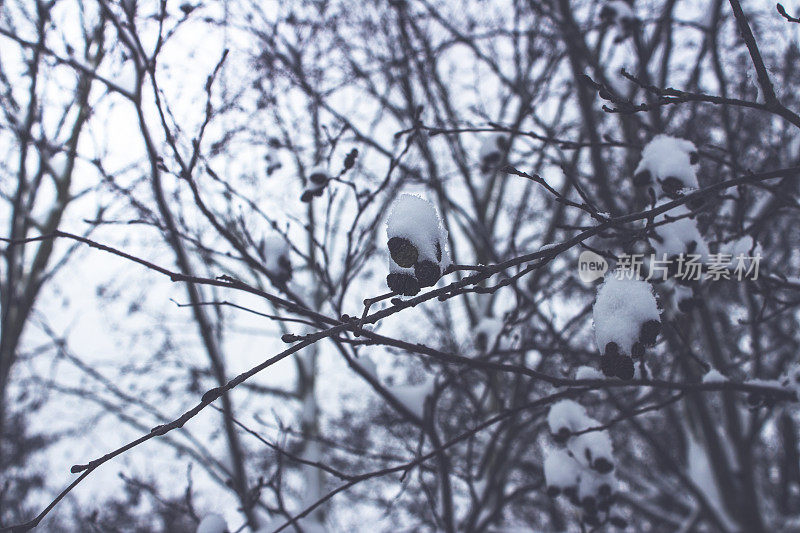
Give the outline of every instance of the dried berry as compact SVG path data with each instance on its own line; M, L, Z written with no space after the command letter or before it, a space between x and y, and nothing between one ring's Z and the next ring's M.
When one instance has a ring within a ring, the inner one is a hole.
M649 320L641 324L639 338L640 342L646 346L654 346L662 326L660 321L656 320Z
M652 179L651 173L645 169L634 175L633 182L634 186L639 187L644 186L650 183Z
M633 360L628 356L623 356L618 359L615 371L615 376L623 380L631 380L634 375L634 367Z
M678 196L680 191L684 188L684 183L677 178L673 177L668 177L661 181L662 189L667 196L674 198Z
M595 460L592 464L592 468L599 472L604 474L610 472L614 469L614 465L607 459L602 457Z
M404 268L409 268L413 266L417 260L419 255L418 250L409 239L401 237L392 237L388 242L388 246L392 259L400 266Z
M389 273L386 279L388 287L397 294L408 296L413 296L420 292L420 288L419 283L413 275L400 272Z
M429 260L423 260L414 264L415 274L418 281L421 287L427 287L435 285L441 276L441 271L439 265Z
M631 356L638 359L644 356L645 351L645 347L643 343L636 341L638 342L634 342L631 348Z
M602 372L605 376L610 377L614 376L617 364L617 360L618 356L613 356L605 355L601 356L600 363L600 368Z

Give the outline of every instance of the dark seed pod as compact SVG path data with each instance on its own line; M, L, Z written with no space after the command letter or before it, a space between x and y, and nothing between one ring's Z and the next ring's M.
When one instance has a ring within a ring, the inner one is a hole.
M561 427L557 433L553 434L553 438L556 443L564 443L570 438L571 434L570 430L565 427Z
M599 16L601 23L605 24L609 24L613 23L614 19L616 16L616 12L614 8L606 3L599 12Z
M412 275L400 272L394 272L386 276L387 284L392 291L405 296L413 296L419 293L420 289L419 283Z
M610 377L614 376L616 368L618 356L613 356L605 355L601 356L600 363L600 368L602 372L605 376Z
M554 486L549 486L547 489L547 495L552 498L559 496L560 492L561 492L559 488Z
M692 211L698 211L705 205L706 199L702 197L697 197L699 198L694 198L688 201L686 205Z
M639 342L634 342L631 348L631 357L638 359L644 356L645 351L645 347L643 343Z
M437 241L435 247L435 251L437 262L441 262L442 258L442 248L441 243Z
M666 195L672 198L679 196L679 192L685 187L682 181L674 177L668 177L661 181L662 189Z
M653 346L656 342L662 326L660 321L656 320L648 320L641 325L639 338L640 342L646 346Z
M404 268L410 268L415 264L418 258L418 250L409 239L401 237L391 237L387 243L391 256L395 263Z
M623 380L631 380L634 375L634 367L633 360L628 356L623 356L618 359L615 371L615 375L619 378Z
M351 169L354 165L357 157L358 157L358 150L354 148L348 154L345 159L344 164L344 168L347 170Z
M610 342L606 344L605 348L604 355L614 357L619 355L619 346L614 342Z
M596 513L596 509L597 503L596 498L590 495L583 498L581 502L581 505L586 513L593 515Z
M309 180L313 183L317 185L323 185L328 181L328 177L325 172L320 170L316 170L309 176Z
M610 472L614 469L614 465L610 461L605 458L597 458L592 464L592 468L600 473L604 474Z
M651 174L649 170L645 169L634 175L633 180L633 184L637 187L641 187L651 183L652 178Z
M313 190L309 189L305 189L307 190L304 190L301 196L301 201L307 203L311 202L311 201L315 195Z
M577 487L572 486L564 488L563 493L570 501L574 505L578 505L579 502L578 497Z
M690 165L695 165L699 163L699 154L697 151L693 151L689 153Z
M599 487L598 491L598 495L602 498L601 499L607 500L611 495L611 487L608 483L604 483Z
M435 285L441 276L441 271L439 265L429 260L423 260L414 264L414 268L416 277L419 282L421 287L427 287Z

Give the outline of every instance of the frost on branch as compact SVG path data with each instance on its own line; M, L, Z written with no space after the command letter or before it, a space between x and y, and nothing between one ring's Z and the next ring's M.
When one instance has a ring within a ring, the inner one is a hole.
M560 443L565 444L565 448L545 448L543 466L548 495L553 498L563 494L573 505L582 509L582 521L586 524L595 527L601 524L600 513L605 514L605 519L613 522L622 523L622 518L611 515L611 508L617 488L617 481L612 472L615 464L612 442L608 433L604 430L590 431L577 435L573 434L601 425L597 421L587 415L583 406L571 400L562 400L552 405L548 413L548 423L555 440Z
M481 170L484 174L496 169L500 166L504 158L504 154L508 148L509 139L507 135L503 133L492 133L485 138L480 148L479 155Z
M691 218L692 214L686 206L681 205L654 217L653 235L649 240L658 258L663 258L665 254L667 258L673 259L677 256L684 255L699 255L701 260L706 259L709 253L708 247L698 228L696 220ZM667 200L656 205L663 205Z
M226 522L222 516L218 514L207 514L199 524L196 533L230 533Z
M593 318L596 342L601 355L601 369L605 375L618 377L628 380L634 377L634 366L631 357L642 357L646 346L653 346L661 329L660 312L652 288L648 282L635 279L624 279L609 273L599 288L593 310Z
M387 221L387 244L390 254L390 273L387 277L387 283L390 289L399 294L410 296L418 293L421 288L435 285L450 262L446 247L446 233L433 204L415 195L403 194L395 201Z
M673 199L679 197L684 189L695 189L699 187L694 165L699 161L695 145L690 141L665 135L657 135L642 149L642 158L634 173L634 185L639 186L649 185L654 181L659 185L664 195Z

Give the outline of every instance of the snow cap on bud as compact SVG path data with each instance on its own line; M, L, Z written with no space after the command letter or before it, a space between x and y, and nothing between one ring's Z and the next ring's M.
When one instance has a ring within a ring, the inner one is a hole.
M565 450L553 448L549 448L544 451L544 458L543 467L548 494L552 497L556 496L570 488L576 488L578 484L580 475L581 467L569 453Z
M207 515L202 519L197 528L196 533L230 533L226 522L221 515L212 513Z
M660 321L660 312L652 288L648 282L636 279L626 279L619 277L613 272L608 272L603 283L599 288L593 310L593 318L596 342L599 350L607 349L611 343L616 345L620 354L630 355L634 344L639 340L641 325L649 320Z
M699 161L695 145L690 141L665 135L657 135L642 149L642 158L634 173L634 183L641 185L649 183L653 180L659 183L664 194L669 197L674 198L680 195L683 189L695 189L699 187L694 165Z
M604 430L597 430L577 435L571 439L568 444L568 448L573 455L575 457L588 467L596 471L604 474L614 470L613 446L608 432ZM595 421L596 425L600 424Z
M260 257L264 262L264 267L274 279L284 283L289 281L292 276L292 265L290 259L290 248L286 240L281 236L276 233L270 236L262 238L259 244L258 251Z
M588 416L583 406L573 400L565 399L552 404L548 412L548 425L551 433L556 441L562 442L566 441L572 433L578 432L600 423Z

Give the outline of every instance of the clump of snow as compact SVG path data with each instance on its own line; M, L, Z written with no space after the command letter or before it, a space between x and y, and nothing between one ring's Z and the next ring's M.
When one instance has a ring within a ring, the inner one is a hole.
M695 170L692 163L692 154L696 154L696 146L690 141L665 135L657 135L642 149L642 158L635 171L635 175L641 184L653 180L661 184L662 190L669 196L675 196L682 188L695 189L699 187Z
M547 448L544 453L544 457L543 468L547 487L552 495L557 495L556 488L559 492L571 487L577 487L578 485L582 469L580 464L565 450L556 448Z
M433 204L421 197L409 194L403 194L395 202L387 219L387 243L390 253L390 277L386 279L391 289L401 294L410 295L416 294L419 289L406 291L398 290L400 280L403 285L414 282L405 279L405 275L410 275L417 281L420 287L434 286L445 269L450 263L450 256L447 249L447 233Z
M613 469L613 447L611 439L607 431L601 430L579 434L569 440L568 447L572 455L588 467L603 473L607 473Z
M600 371L593 367L587 366L580 366L576 371L575 378L579 380L604 379L604 375Z
M604 353L607 344L613 342L618 346L620 353L631 354L631 347L638 341L642 324L649 320L660 321L660 314L652 288L648 282L635 279L623 279L610 272L606 277L604 283L599 287L593 310L593 318L596 342L600 352Z
M386 389L400 402L416 416L419 418L424 418L426 402L428 398L433 393L435 382L433 377L427 377L424 381L418 384L412 385L386 386Z
M212 513L205 516L201 521L198 526L196 533L229 533L227 523L221 515Z
M707 372L705 373L702 379L702 383L719 383L726 382L727 378L717 370L712 368Z
M287 281L291 278L292 272L292 267L289 254L290 248L286 240L281 235L271 235L260 240L259 247L259 254L264 263L264 267L270 274L283 281Z
M551 434L558 436L566 437L570 434L582 431L590 427L600 425L597 421L587 415L584 407L580 404L572 400L564 399L553 404L548 411L548 423Z
M662 259L665 253L668 258L680 255L699 255L701 260L707 259L709 252L708 247L699 230L696 221L691 216L691 212L684 204L654 216L654 236L648 240L654 249L658 259ZM670 200L664 200L656 205L662 205Z
M436 245L440 238L440 221L435 208L432 203L418 196L409 194L401 194L394 204L387 219L387 238L400 237L410 240L418 249L420 256L425 259L436 259Z
M502 161L504 152L508 147L509 138L507 134L498 132L489 135L484 139L480 147L479 156L482 172L486 173L498 167Z
M751 263L750 257L756 257L761 255L763 250L760 244L755 242L752 236L746 235L738 239L731 241L720 246L719 254L727 254L732 257L729 264L730 268L736 268L740 261L743 262L743 267L749 267Z
M543 451L544 458L543 467L548 495L554 497L563 494L568 497L571 503L582 508L586 518L596 519L597 510L608 512L612 504L617 482L612 472L614 468L613 447L608 431L598 430L574 435L567 435L565 439L566 448L554 448L545 447ZM548 414L548 424L557 441L564 431L581 431L600 424L588 416L582 406L571 400L562 400L552 405Z

